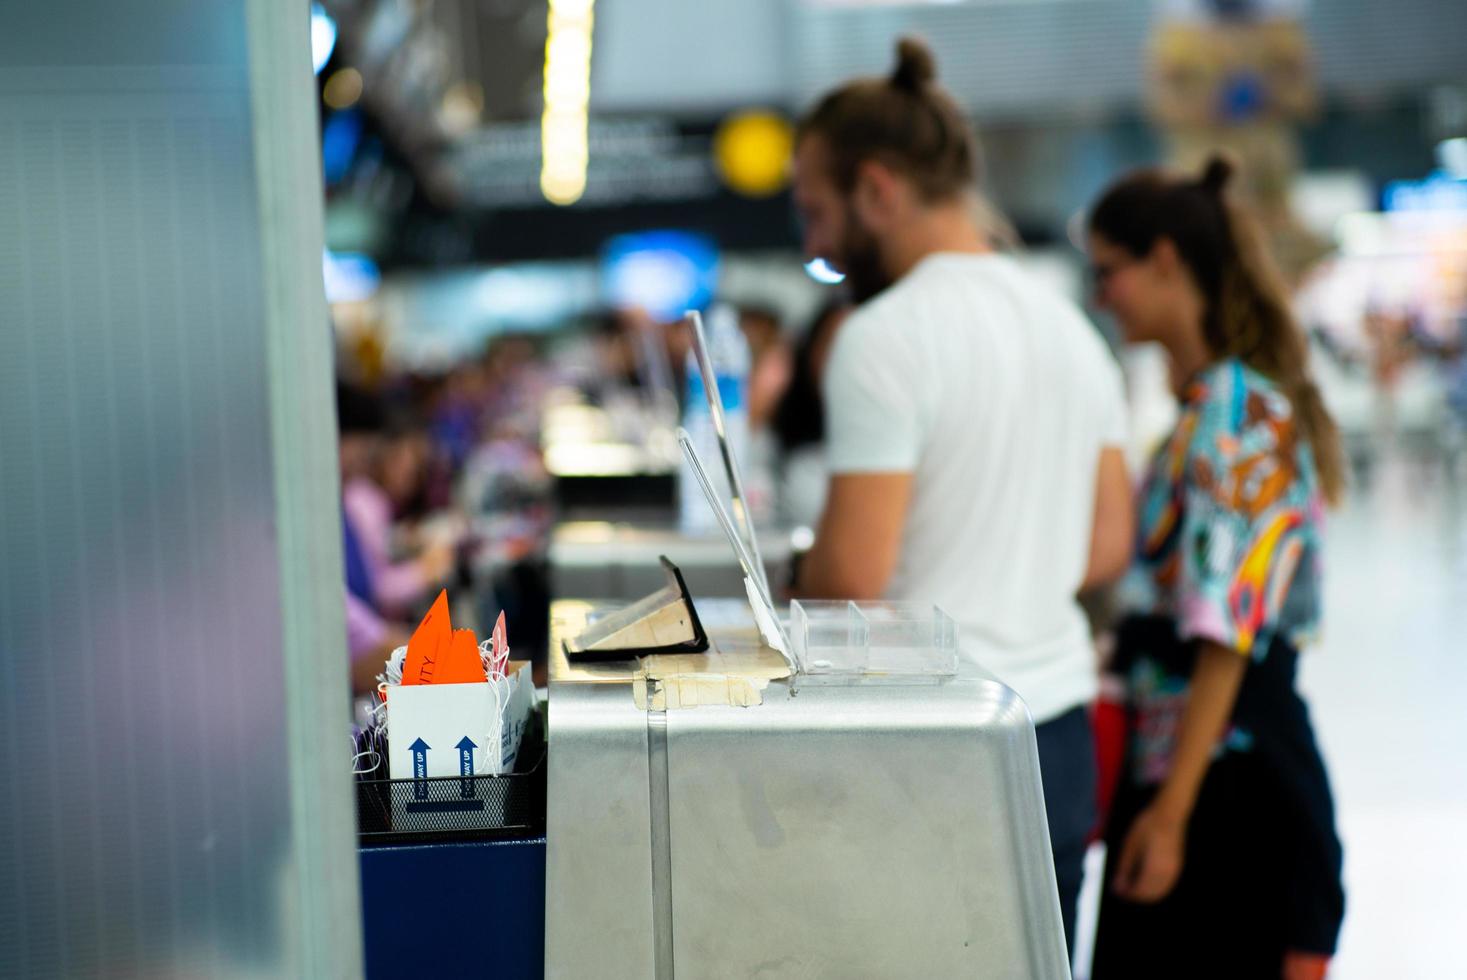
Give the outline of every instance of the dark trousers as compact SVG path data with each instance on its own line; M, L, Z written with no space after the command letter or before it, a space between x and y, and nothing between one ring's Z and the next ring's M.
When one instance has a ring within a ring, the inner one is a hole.
M1191 980L1279 977L1287 951L1332 955L1343 917L1342 850L1335 828L1332 794L1306 706L1295 689L1298 653L1286 640L1276 636L1264 656L1250 659L1231 717L1243 740L1211 761L1187 823L1182 871L1171 892L1156 903L1129 902L1106 888L1102 893L1091 977L1095 980L1145 980L1183 976ZM1191 676L1196 648L1178 638L1175 623L1166 617L1130 617L1119 626L1114 667L1129 672L1138 659L1173 683ZM1108 881L1135 819L1152 803L1157 789L1122 776L1107 821ZM1133 718L1132 730L1146 723Z
M1077 707L1036 727L1042 784L1067 946L1072 958L1078 898L1082 883L1084 859L1090 835L1096 824L1097 770L1093 731L1086 707Z

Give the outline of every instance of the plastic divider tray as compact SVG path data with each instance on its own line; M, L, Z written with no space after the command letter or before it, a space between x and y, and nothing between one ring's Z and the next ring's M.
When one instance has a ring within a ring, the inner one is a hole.
M822 684L939 683L957 675L958 630L955 622L936 605L915 602L795 600L791 602L790 636L799 671L796 684Z

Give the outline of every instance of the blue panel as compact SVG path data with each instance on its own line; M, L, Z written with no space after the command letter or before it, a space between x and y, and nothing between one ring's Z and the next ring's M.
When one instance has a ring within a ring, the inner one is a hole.
M545 913L545 838L522 841L366 848L361 851L364 942L368 980L445 980L492 977L500 980L542 978Z

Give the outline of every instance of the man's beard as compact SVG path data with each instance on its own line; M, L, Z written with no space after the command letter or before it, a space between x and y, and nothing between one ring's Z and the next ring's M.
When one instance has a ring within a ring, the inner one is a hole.
M891 279L884 267L877 241L860 220L851 207L847 209L844 238L841 244L840 264L845 276L845 285L853 302L863 304L891 285Z

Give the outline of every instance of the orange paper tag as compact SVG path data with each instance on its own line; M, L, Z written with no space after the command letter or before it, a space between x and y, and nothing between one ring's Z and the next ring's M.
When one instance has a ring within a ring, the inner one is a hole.
M449 654L452 630L449 615L446 588L438 596L410 639L403 667L402 685L412 685L432 683L438 680L437 673L441 660Z
M488 682L480 656L476 637L472 630L453 630L447 655L439 663L433 678L433 683L459 683Z
M487 682L475 635L472 630L452 630L446 588L439 595L411 637L404 663L402 685Z

